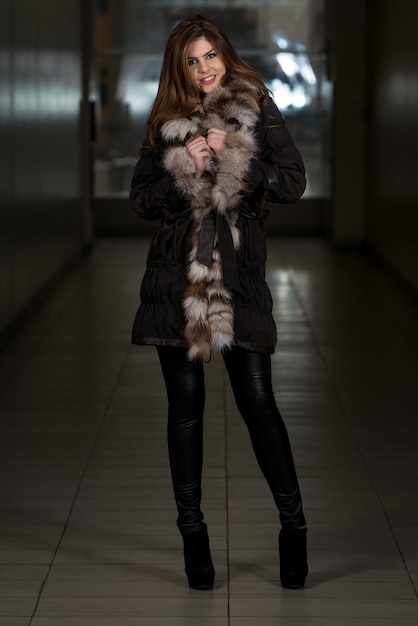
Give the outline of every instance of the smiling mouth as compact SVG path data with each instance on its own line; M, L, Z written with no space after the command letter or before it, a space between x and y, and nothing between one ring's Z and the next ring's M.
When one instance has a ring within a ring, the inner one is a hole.
M200 80L201 83L204 84L209 84L213 82L215 80L216 76L217 75L213 75L206 77Z

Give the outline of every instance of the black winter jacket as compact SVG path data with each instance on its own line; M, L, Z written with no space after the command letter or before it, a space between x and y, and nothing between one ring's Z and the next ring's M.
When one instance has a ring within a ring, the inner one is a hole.
M226 199L220 202L207 195L208 186L189 190L197 181L189 175L185 142L193 132L184 137L178 125L168 127L158 148L138 161L133 177L130 200L133 210L145 220L158 220L159 224L149 250L146 270L140 290L140 305L133 324L132 343L147 345L166 345L188 347L196 340L196 316L202 308L187 310L185 303L190 293L199 306L208 299L207 285L193 285L190 291L190 264L195 263L204 269L211 261L198 263L199 251L208 245L219 249L217 256L212 255L212 263L218 258L221 277L217 284L216 295L230 309L232 329L225 343L211 344L210 329L206 333L205 341L209 342L208 352L195 352L190 358L210 356L210 350L234 345L257 352L273 353L276 342L276 329L272 314L272 298L265 280L266 251L265 240L266 202L292 203L298 200L305 190L305 175L303 161L286 127L282 116L273 102L256 108L255 123L248 122L248 103L241 101L241 89L228 90L228 109L224 110L225 93L208 97L203 116L199 115L193 123L201 124L207 110L215 111L218 121L231 137L231 147L223 162L210 171L202 184L212 186L226 182L222 190ZM256 146L238 175L235 166L253 139ZM234 200L229 203L231 182L236 183L237 178L241 181ZM194 324L192 330L185 328L190 323ZM219 315L227 317L223 309ZM195 134L203 132L200 126ZM236 150L237 135L240 143Z

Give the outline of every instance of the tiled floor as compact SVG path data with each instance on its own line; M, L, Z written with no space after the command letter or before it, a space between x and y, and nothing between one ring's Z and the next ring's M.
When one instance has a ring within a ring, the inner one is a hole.
M276 304L279 340L273 363L276 396L289 429L301 483L309 526L310 574L305 590L282 590L278 582L278 517L252 455L246 432L236 411L220 359L208 365L204 499L217 573L214 591L196 592L187 588L183 570L181 540L176 529L165 442L165 398L155 350L130 346L129 335L148 242L133 240L100 241L93 256L72 273L0 355L1 409L0 626L344 626L411 626L418 622L418 306L379 267L357 252L334 252L319 240L270 240L269 279Z

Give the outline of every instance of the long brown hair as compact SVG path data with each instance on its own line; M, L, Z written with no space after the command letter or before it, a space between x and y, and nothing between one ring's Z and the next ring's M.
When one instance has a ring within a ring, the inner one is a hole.
M174 29L168 38L163 58L158 91L147 120L146 131L146 137L141 153L149 153L157 146L159 129L166 121L190 115L194 112L199 95L198 86L191 80L188 70L188 53L189 45L197 39L203 37L207 39L221 57L226 69L226 73L222 79L222 84L226 85L232 74L259 88L261 104L268 101L268 91L261 78L239 56L227 37L219 27L209 20L198 15L192 18L182 21Z

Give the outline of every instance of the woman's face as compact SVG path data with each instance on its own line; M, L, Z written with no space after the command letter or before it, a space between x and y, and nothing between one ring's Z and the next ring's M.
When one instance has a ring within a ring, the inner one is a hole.
M220 85L222 77L226 74L226 68L224 63L217 51L207 39L202 37L197 39L190 44L188 50L188 66L189 74L194 83L198 86L199 90L204 93L211 93Z

